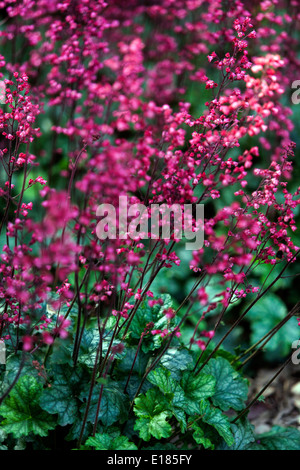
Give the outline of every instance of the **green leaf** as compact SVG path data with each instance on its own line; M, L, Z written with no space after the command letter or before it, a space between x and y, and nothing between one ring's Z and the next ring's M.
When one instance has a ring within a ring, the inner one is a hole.
M151 322L154 324L153 329L158 329L162 330L174 325L174 318L168 325L168 320L164 312L167 308L172 307L172 300L169 294L164 294L159 297L163 299L164 303L163 305L156 304L152 307L149 307L148 300L144 300L139 307L133 318L130 328L131 337L134 339L139 340L147 325ZM149 334L145 336L141 347L142 351L146 353L160 347L163 341L160 335L154 335Z
M85 443L85 446L93 447L96 450L137 450L137 446L133 443L129 441L129 439L125 436L121 436L119 432L115 433L100 433L102 434L97 433L94 437L89 437Z
M7 386L11 384L15 379L16 376L19 371L21 360L22 353L23 352L19 351L7 357L7 360L5 369L5 373L4 377L3 382L0 386L1 390L6 390ZM35 377L38 382L45 383L38 374L39 371L32 365L32 356L28 353L24 353L24 365L20 373L20 377L25 376L30 376Z
M139 389L141 382L141 378L137 375L133 374L130 378L129 383L127 386L126 391L126 395L128 394L129 399L132 400L135 398L138 389ZM146 380L143 384L141 388L139 393L145 393L150 387L151 389L151 384ZM122 390L124 390L125 385L127 382L127 377L123 377L123 379L118 381L119 384Z
M231 428L234 436L234 444L228 447L224 442L218 446L218 450L246 450L250 449L252 444L255 440L255 438L253 430L254 428L246 418L240 420L235 424L231 424Z
M87 418L88 422L94 423L97 411L99 397L101 392L102 393L98 419L102 422L104 426L110 426L118 420L125 421L127 417L127 409L126 405L128 400L124 393L120 391L117 384L112 382L104 386L102 392L101 391L101 384L96 384L93 390L92 396ZM81 400L87 400L89 391L89 387L85 387L87 388L80 395ZM85 413L86 404L81 405L81 411Z
M216 381L216 386L215 391L212 397L212 400L215 406L219 407L225 411L231 409L231 408L238 411L243 409L248 393L248 389L247 380L241 377L239 373L231 366L227 360L219 356L217 359L211 359L208 364L204 368L202 371L214 377Z
M167 412L163 412L158 415L155 415L150 421L149 427L149 431L156 439L167 438L171 436L172 432L172 426L165 420L171 415Z
M211 397L215 392L216 383L216 379L211 375L205 373L201 373L195 377L191 371L185 371L181 381L181 385L184 391L187 405L186 408L186 412L191 415L199 413L201 400Z
M139 418L136 422L133 429L139 432L139 437L144 441L149 441L151 438L150 426L151 420L153 418L147 417L143 418Z
M78 362L92 368L94 367L97 351L100 341L100 337L97 325L89 329L85 329L82 338L80 345L80 350L79 355ZM112 331L105 331L102 340L102 352L104 355L107 351L110 344L112 335ZM122 342L119 340L115 339L112 346L116 346ZM124 354L117 353L115 358L120 358Z
M214 449L214 445L211 440L207 437L207 434L201 426L197 423L193 423L191 427L194 430L193 437L195 441L198 445L202 445L205 449Z
M234 439L233 435L231 431L230 422L227 416L222 413L219 409L213 407L207 400L203 400L200 405L200 412L202 421L208 424L213 427L224 440L229 447L234 443Z
M185 412L187 404L184 392L180 385L171 377L171 372L164 368L159 368L150 372L148 376L148 380L155 385L162 391L164 395L168 400L169 409L180 423L183 431L186 430L186 423Z
M72 425L66 437L65 438L66 441L71 441L78 440L80 435L81 435L83 420L83 416L80 414ZM82 438L83 442L86 439L92 434L93 430L93 425L90 423L86 423L83 433ZM98 426L97 429L98 431Z
M256 449L265 450L300 450L300 431L295 428L283 428L276 425L272 430L266 433L262 434L256 436L257 443L255 446Z
M148 357L142 352L144 351L139 350L136 360L135 359L136 351L136 347L132 348L128 347L125 350L125 355L120 361L118 365L118 371L127 375L131 370L133 362L135 361L132 373L137 375L140 377L144 375L147 365L148 361Z
M51 414L58 414L58 423L62 426L69 424L73 424L78 416L79 412L80 402L78 397L81 388L87 379L85 372L80 366L75 369L73 369L66 364L64 365L58 365L53 367L53 372L54 380L50 387L44 391L40 399L40 406L46 411Z
M148 375L148 380L153 384L159 387L162 392L166 395L169 395L173 400L177 396L185 397L183 391L179 384L171 377L171 372L164 368L160 367L151 371Z
M56 338L56 339L52 346L52 351L49 360L53 365L60 364L67 364L72 367L73 361L72 357L73 347L73 340L70 335L66 338Z
M12 433L17 438L22 436L26 436L31 432L42 437L47 435L50 429L54 429L55 425L55 420L39 407L39 400L43 389L42 385L32 376L22 376L19 380L0 408L0 413L5 419L1 422L2 429L8 433Z
M135 400L134 407L134 411L136 416L140 417L151 416L159 413L164 410L168 403L165 397L158 389L152 388L146 392L146 394L139 395Z
M194 376L192 372L186 371L183 375L181 382L182 388L184 389L186 396L193 400L201 400L212 396L215 392L216 383L216 379L211 375L205 373L201 373L197 376Z
M98 328L91 329L85 329L83 333L81 343L80 342L79 362L88 366L89 367L93 367L95 363L97 349L99 345L100 339Z
M162 412L150 418L141 418L137 420L134 429L138 430L141 438L145 441L150 441L151 435L157 439L166 438L170 437L172 433L172 428L170 424L165 420L170 416L168 412Z
M182 371L188 369L189 365L191 365L193 361L192 355L190 354L189 350L185 349L170 348L163 356L160 362L164 367L170 370L171 374L174 378L179 379Z
M172 433L172 427L166 420L170 415L170 411L165 411L168 404L164 396L158 389L149 389L145 395L141 395L135 399L134 411L138 418L135 424L134 429L139 431L140 438L148 442L152 436L158 439L170 437Z

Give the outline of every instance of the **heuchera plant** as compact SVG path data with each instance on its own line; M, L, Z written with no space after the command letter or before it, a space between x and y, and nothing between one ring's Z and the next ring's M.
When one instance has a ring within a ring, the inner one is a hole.
M54 440L59 448L94 449L251 449L300 448L300 433L295 429L278 428L258 438L246 415L263 390L255 397L248 396L248 381L242 374L242 367L289 321L293 321L296 340L298 303L253 345L237 354L227 352L222 344L265 298L296 262L299 251L294 238L300 189L295 187L293 127L290 105L285 98L300 66L297 54L300 2L265 1L139 0L80 0L2 0L0 4L1 26L1 78L6 85L5 102L0 107L1 210L0 315L0 338L6 349L6 364L2 366L0 405L2 449L52 449ZM184 253L181 242L171 234L170 240L116 239L101 240L96 236L97 207L104 202L118 207L119 195L126 195L130 204L205 204L205 244L201 249ZM191 281L189 291L178 300L158 289L163 278L181 269L181 261L188 259ZM266 276L258 286L253 280L254 271L264 265Z

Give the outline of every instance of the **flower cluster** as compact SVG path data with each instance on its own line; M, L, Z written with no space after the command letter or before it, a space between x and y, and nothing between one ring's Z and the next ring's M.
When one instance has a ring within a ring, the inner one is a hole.
M290 1L290 11L283 16L273 10L271 2L260 2L259 10L252 14L252 2L214 0L210 3L197 0L128 1L125 9L121 1L94 0L38 2L2 0L0 5L8 25L0 33L3 54L0 64L6 87L6 102L0 109L1 144L0 151L2 174L0 193L3 215L0 227L4 240L0 268L0 336L18 347L10 331L23 327L22 334L16 336L25 351L52 344L56 337L65 338L70 322L60 311L75 305L78 310L78 344L81 321L96 314L105 322L113 316L127 331L144 299L150 297L149 306L154 308L156 300L149 290L161 270L176 269L182 261L176 251L177 242L174 236L168 241L160 239L150 246L141 239L99 240L96 234L98 204L107 203L118 207L119 195L127 195L130 204L204 204L209 208L204 222L205 246L192 254L189 262L195 285L186 300L201 313L191 343L203 349L215 333L213 329L197 331L199 326L209 313L221 307L224 311L237 300L262 293L248 278L257 264L288 265L295 261L298 250L291 236L296 229L295 211L299 203L300 188L292 188L294 149L290 111L283 98L287 93L291 77L299 65L296 42L287 31L299 27L298 0ZM181 333L179 325L150 331L166 340ZM47 304L58 312L55 326L37 313ZM206 288L216 278L220 291L211 299ZM233 189L227 206L217 204L228 189ZM169 322L179 313L169 309L163 313ZM188 99L190 89L196 90L193 101ZM197 104L203 94L207 102Z

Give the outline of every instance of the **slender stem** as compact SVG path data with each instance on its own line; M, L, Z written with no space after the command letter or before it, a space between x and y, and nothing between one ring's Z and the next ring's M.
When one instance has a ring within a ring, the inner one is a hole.
M18 371L12 382L5 391L0 398L0 406L2 403L9 394L14 387L18 380L20 376L22 371L25 364L25 351L23 351Z
M126 393L127 388L133 371L135 363L137 359L138 355L142 342L144 338L144 332L143 332L140 339L136 350L134 359L129 373L128 376L124 389L124 393Z
M241 316L237 319L226 333L221 339L213 350L208 356L201 366L199 368L197 372L197 366L199 365L200 359L198 359L194 369L195 375L198 375L211 358L212 358L219 348L220 346L230 334L234 329L243 319L246 315L252 308L276 283L280 278L292 261L297 257L300 252L300 250L298 250L291 260L287 263L280 273L272 283L261 293L257 297L246 309Z
M290 362L292 358L292 354L288 359L281 367L278 371L268 382L260 391L251 401L243 411L236 416L232 423L234 423L244 416L247 412L260 397L261 396L262 396L265 391L273 382Z
M259 344L263 342L260 347L251 354L238 368L239 369L245 365L249 361L260 351L263 349L263 348L271 339L291 318L297 314L299 310L300 302L294 306L294 307L288 314L284 319L283 319L274 327L262 338L258 341L252 346L250 347L239 356L232 361L231 364L238 362L241 358L245 356L258 346Z
M97 349L93 370L92 375L89 392L85 411L82 424L80 433L77 445L79 449L81 444L86 424L91 402L92 396L93 391L96 379L99 357L101 357L102 353L102 341L100 337L100 341Z
M139 394L142 387L150 372L154 369L168 349L176 333L187 317L189 313L186 313L183 317L179 323L170 335L166 344L163 350L155 359L148 368L145 373L141 381L133 399L130 406L129 415L132 410L134 405L134 401L135 399Z

